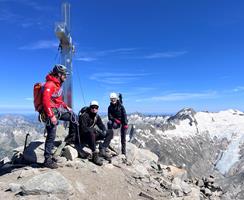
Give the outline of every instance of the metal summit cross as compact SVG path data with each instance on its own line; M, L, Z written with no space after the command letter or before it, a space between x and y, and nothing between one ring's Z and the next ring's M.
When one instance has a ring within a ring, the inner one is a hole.
M64 83L63 88L63 95L64 101L68 106L72 108L72 62L72 57L74 50L74 46L72 43L72 39L70 33L70 4L68 3L63 3L62 6L62 21L60 22L56 22L55 25L55 33L60 42L59 45L59 49L61 54L61 58L60 63L67 67L68 70L71 74L69 75Z

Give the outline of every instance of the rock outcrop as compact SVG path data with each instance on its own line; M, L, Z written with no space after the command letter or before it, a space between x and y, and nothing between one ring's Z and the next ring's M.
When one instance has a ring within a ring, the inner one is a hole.
M87 159L82 159L77 157L78 153L71 153L77 150L71 147L65 149L63 156L57 158L59 168L54 170L43 168L41 164L29 162L36 159L30 159L31 155L41 161L41 154L29 154L27 164L20 167L19 163L15 165L8 162L4 165L11 167L11 171L7 171L0 178L0 196L5 199L18 199L22 198L27 199L84 199L94 200L98 199L102 200L113 199L123 200L136 199L183 199L201 199L205 193L201 192L201 188L195 182L190 180L186 170L172 165L168 166L164 165L158 161L158 156L147 149L137 148L134 144L127 142L127 159L122 155L114 156L111 163L107 162L101 167L94 164ZM119 150L118 144L115 139L113 142L113 148ZM69 159L71 154L72 159Z

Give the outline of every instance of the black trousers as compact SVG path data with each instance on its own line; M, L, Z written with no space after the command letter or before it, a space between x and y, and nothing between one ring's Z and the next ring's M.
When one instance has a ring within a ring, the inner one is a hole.
M89 132L81 133L81 143L88 144L89 147L92 151L93 153L96 149L96 141L101 140L103 140L103 142L101 146L99 147L102 148L107 148L109 145L113 137L113 131L109 130L107 130L107 132L106 136L104 136L98 132Z
M107 124L108 131L109 130L116 129L120 128L121 138L121 153L125 155L126 155L126 139L127 129L122 126L121 125L116 123L109 120Z
M54 146L54 142L56 137L56 133L57 125L53 125L49 119L46 124L47 135L45 143L45 147L44 152L45 161L51 158L52 156L52 151ZM55 110L54 112L57 119L70 122L69 125L69 135L76 135L78 128L78 118L76 114L75 113L64 110L60 111Z

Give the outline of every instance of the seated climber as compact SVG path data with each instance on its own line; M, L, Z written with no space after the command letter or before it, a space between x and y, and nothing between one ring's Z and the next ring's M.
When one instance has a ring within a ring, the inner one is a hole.
M103 163L101 157L106 158L104 159L109 160L111 159L111 155L106 152L107 147L108 148L111 141L113 137L113 131L107 131L105 126L102 121L100 116L97 114L99 106L97 101L91 101L90 105L85 112L80 114L79 117L79 125L80 123L79 129L80 139L81 143L86 143L92 151L92 161L96 164L101 166ZM103 142L99 147L100 152L99 153L96 149L96 141L98 141L99 140L103 140Z

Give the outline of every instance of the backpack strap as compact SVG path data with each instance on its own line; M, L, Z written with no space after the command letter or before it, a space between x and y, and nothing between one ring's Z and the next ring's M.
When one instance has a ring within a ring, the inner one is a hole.
M97 113L94 118L94 122L93 123L89 128L90 128L94 127L97 121ZM80 117L87 113L87 111L82 112L82 109L81 109L78 114L78 117ZM87 108L88 108L88 107L87 106Z
M95 125L97 121L97 113L96 116L94 117L94 121L93 124L88 128L93 128Z

